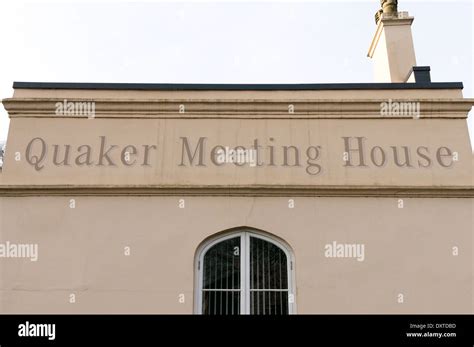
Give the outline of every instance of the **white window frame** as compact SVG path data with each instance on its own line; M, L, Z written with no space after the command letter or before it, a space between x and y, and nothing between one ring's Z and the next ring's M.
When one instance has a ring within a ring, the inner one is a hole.
M251 229L238 229L213 238L209 240L199 247L195 261L195 289L195 298L194 309L196 314L202 314L203 271L204 257L208 250L216 244L226 240L240 236L241 240L240 251L241 271L240 290L240 310L241 314L250 314L250 266L249 262L250 246L250 237L262 239L275 245L285 253L287 261L288 291L288 314L296 314L296 298L294 289L295 277L295 266L294 257L288 245L259 231Z

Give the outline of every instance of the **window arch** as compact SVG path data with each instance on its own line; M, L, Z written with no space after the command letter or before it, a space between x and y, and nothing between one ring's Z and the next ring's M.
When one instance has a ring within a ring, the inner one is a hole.
M232 232L226 233L210 240L201 246L197 254L196 312L203 314L277 314L277 315L294 313L295 307L295 302L293 290L293 256L286 245L265 233L250 229L241 229Z

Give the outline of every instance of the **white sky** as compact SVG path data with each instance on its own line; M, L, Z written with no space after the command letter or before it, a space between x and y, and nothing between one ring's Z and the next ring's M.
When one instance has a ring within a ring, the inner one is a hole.
M1 0L0 5L0 98L12 97L12 81L72 82L201 83L320 83L373 82L372 63L366 56L375 28L374 13L379 7L379 0L361 1L308 1L300 2L244 1L234 2L222 0L215 2L192 1L184 2L79 2L63 1L54 3ZM474 10L473 1L419 1L399 0L399 10L407 11L415 17L413 32L418 66L431 65L433 82L464 82L464 97L473 97L473 56ZM6 139L8 128L7 112L0 106L0 141ZM472 111L469 121L471 140L474 135L474 119Z

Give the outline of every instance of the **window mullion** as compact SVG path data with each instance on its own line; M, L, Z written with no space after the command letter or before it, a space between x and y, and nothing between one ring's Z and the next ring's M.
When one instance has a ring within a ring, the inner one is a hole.
M247 232L245 232L245 263L246 261L245 268L245 296L246 300L245 301L245 305L246 309L245 314L250 314L250 234Z
M246 276L245 271L246 273L246 259L245 252L246 246L245 248L246 240L246 233L242 233L240 239L241 243L240 244L240 258L241 264L240 271L241 269L240 276L240 290L241 288L240 295L240 314L246 314L246 282L245 280Z

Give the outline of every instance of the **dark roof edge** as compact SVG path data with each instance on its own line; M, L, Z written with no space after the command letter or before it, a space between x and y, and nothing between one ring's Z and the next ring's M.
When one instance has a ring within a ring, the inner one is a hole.
M254 91L293 90L366 90L389 89L463 89L463 82L423 83L343 83L321 84L165 84L143 83L83 83L29 82L13 82L13 89L70 89L115 90L143 90L198 91L214 90L235 91L249 90Z

